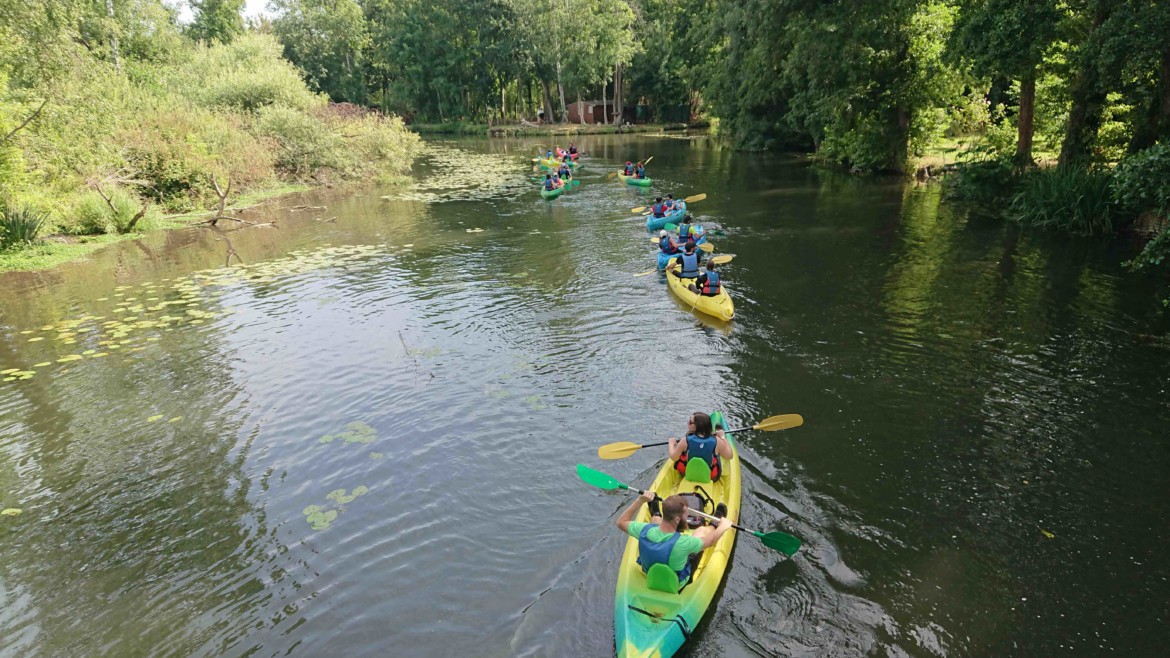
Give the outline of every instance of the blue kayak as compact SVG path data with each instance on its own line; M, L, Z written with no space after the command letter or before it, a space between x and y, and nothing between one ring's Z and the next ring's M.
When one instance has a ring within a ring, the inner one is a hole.
M647 230L652 231L656 231L664 228L666 224L671 223L680 224L686 213L686 203L678 200L679 207L660 218L655 217L651 215L647 217L646 224Z
M665 269L670 259L675 258L682 253L681 248L678 254L666 254L659 247L657 254L657 266L659 270ZM696 245L706 242L706 235L704 234L696 241Z

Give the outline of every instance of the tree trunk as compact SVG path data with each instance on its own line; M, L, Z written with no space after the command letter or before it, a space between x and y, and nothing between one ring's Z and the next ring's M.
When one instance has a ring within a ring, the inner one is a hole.
M1076 58L1077 70L1070 90L1072 99L1072 104L1058 162L1060 167L1087 163L1100 126L1106 95L1101 88L1097 67L1091 62L1085 62L1083 53ZM1092 32L1088 38L1095 32L1108 16L1108 9L1098 9L1094 17Z
M577 105L579 120L580 125L585 125L584 108L582 101L579 90L577 93Z
M502 80L500 85L501 89L501 109L500 122L502 125L505 121L506 113L506 85Z
M613 120L615 125L620 125L622 121L623 113L622 81L621 72L621 64L615 64L614 85L614 107L615 105Z
M1034 67L1021 80L1020 104L1018 118L1018 134L1017 147L1014 159L1017 166L1022 167L1034 166L1032 155L1034 107L1036 78L1036 68Z
M119 46L116 27L113 0L105 0L107 14L112 24L111 28L110 45L114 64L117 72L121 75L122 71L120 60Z
M559 92L560 108L560 119L563 123L567 121L567 114L564 88L562 80L562 65L559 56L556 67L557 83Z
M1149 102L1144 116L1139 125L1135 127L1133 136L1128 147L1128 153L1135 153L1150 147L1154 145L1160 137L1170 136L1170 45L1162 53L1160 60L1159 73L1156 89Z
M607 125L609 122L608 108L606 96L606 82L603 81L601 88L602 99L603 119L603 125Z
M550 95L548 82L542 78L541 80L543 107L544 105L544 120L547 122L551 122L553 117L552 112L552 104Z

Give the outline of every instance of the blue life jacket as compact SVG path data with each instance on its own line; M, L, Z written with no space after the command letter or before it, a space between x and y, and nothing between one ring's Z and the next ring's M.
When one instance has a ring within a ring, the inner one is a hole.
M669 565L669 558L673 548L682 535L677 531L669 538L661 542L653 542L648 539L647 534L650 529L656 527L654 523L646 523L639 535L639 551L637 561L645 573L652 566L659 563ZM691 567L689 560L686 565L681 571L676 571L680 583L685 583L690 579Z
M544 181L544 189L547 190L552 190L554 187L553 182L550 178L546 178Z
M665 216L664 208L662 204L655 204L652 206L654 217L661 218Z
M662 252L669 255L673 255L678 253L678 248L672 244L669 236L667 236L660 238L659 245Z
M715 463L717 440L715 436L701 437L695 434L688 434L686 437L687 448L686 455L688 459L701 458L705 460L708 465L713 467Z
M721 288L720 283L720 278L718 273L712 270L708 270L706 273L707 278L702 290L703 295L711 295L718 294Z
M631 164L625 166L625 174L626 176L630 176L634 174L634 166Z
M697 253L693 253L689 255L684 253L680 258L681 264L681 277L686 278L697 278L699 274L699 258Z
M644 167L638 167L636 170L636 176L640 179L645 178L645 171Z

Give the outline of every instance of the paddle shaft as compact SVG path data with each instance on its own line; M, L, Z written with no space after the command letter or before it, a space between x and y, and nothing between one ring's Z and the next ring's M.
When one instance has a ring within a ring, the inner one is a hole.
M654 443L640 445L638 449L668 445L669 442L658 442ZM728 430L725 430L725 433L733 433L738 432L749 431L755 429L752 427L743 427L745 428L740 428Z

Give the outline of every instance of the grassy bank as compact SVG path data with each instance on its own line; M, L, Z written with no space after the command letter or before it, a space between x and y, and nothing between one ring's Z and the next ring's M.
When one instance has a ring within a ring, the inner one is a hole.
M9 135L0 145L0 270L40 269L83 255L103 245L154 230L190 224L193 217L217 206L222 192L234 208L312 185L392 180L406 175L421 142L398 118L384 117L352 105L336 105L308 89L299 72L281 56L281 46L269 35L248 33L227 44L201 46L175 33L165 49L115 64L66 40L61 60L40 79L38 70L10 77L0 65L0 114L0 135ZM155 29L178 29L163 21Z
M197 223L200 218L209 216L210 212L191 212L186 214L159 217L134 232L81 235L54 234L41 237L36 242L20 244L0 251L0 272L33 271L49 269L65 263L83 258L91 253L109 245L128 240L138 239L151 232L189 227ZM235 212L285 195L311 190L311 186L305 184L278 182L267 188L255 189L240 197L228 207L228 211Z
M688 126L682 123L664 124L638 124L619 127L610 125L592 124L550 124L538 126L531 126L522 124L487 126L483 124L462 122L448 122L437 124L416 123L408 126L410 130L421 135L534 136L588 135L601 134L651 133L686 130Z

